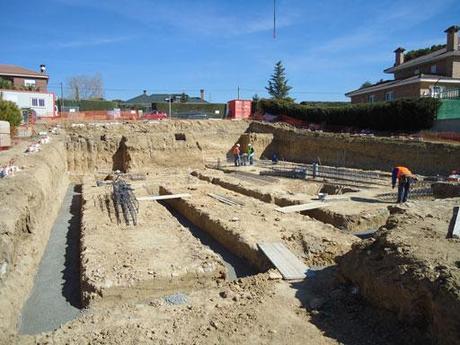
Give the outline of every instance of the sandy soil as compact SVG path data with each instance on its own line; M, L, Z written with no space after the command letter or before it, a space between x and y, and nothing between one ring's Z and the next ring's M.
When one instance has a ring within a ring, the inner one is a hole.
M111 197L111 185L97 187L94 181L86 180L83 186L83 196L84 204L82 222L81 256L83 300L85 304L92 303L101 297L105 303L108 299L112 302L135 298L167 294L167 291L200 289L207 285L215 285L218 279L225 279L226 272L222 262L216 254L205 247L167 211L165 207L155 201L140 201L137 226L127 225L123 219L118 220L115 215L115 210ZM142 196L147 194L142 181L130 182L137 196Z
M64 145L61 139L54 137L50 144L43 145L41 152L26 155L24 151L28 143L23 142L9 151L0 152L0 164L4 164L14 158L16 164L21 170L15 176L0 179L0 285L0 343L4 342L3 337L14 332L22 304L32 288L33 279L48 239L51 227L60 207L67 185L66 165Z
M293 179L278 177L272 182L261 183L254 179L240 175L212 169L193 171L192 174L201 179L223 187L227 189L253 197L263 201L283 206L308 203L317 200L317 196L320 191L338 192L337 197L331 194L328 198L338 200L329 202L329 207L302 212L306 215L325 223L330 224L340 229L356 232L379 228L384 225L389 215L387 207L393 203L381 201L375 197L384 192L388 192L389 187L377 186L359 189L340 185L340 181L332 181L328 182ZM264 168L250 168L250 173L256 175Z
M171 205L197 225L209 232L214 232L213 236L236 253L245 258L256 267L264 268L267 259L258 251L257 243L282 241L296 253L304 259L307 265L326 265L332 263L335 256L348 251L352 243L358 241L356 237L342 232L329 225L314 220L296 213L282 214L274 210L275 206L260 201L256 199L239 194L209 183L202 183L196 186L191 187L168 184L162 185L162 192L168 194L175 194L187 191L193 196L189 199L171 201ZM239 206L229 206L209 196L209 192L227 197L241 203Z
M420 344L421 337L406 327L382 315L375 314L363 301L352 295L346 287L334 286L330 276L317 284L311 283L290 284L270 277L270 272L238 280L213 289L196 290L186 295L186 302L182 305L170 305L162 298L153 298L133 304L120 304L108 308L96 307L84 312L80 318L65 325L55 332L36 336L28 336L17 339L18 344L133 344L335 344L375 345Z
M460 308L460 239L445 239L452 219L453 207L458 205L458 199L445 200L410 202L403 206L395 206L391 208L392 215L385 226L380 229L375 238L357 244L353 250L338 260L341 274L343 278L359 286L362 294L376 305L395 312L398 318L427 331L441 344L458 344L460 337L460 319L458 315Z

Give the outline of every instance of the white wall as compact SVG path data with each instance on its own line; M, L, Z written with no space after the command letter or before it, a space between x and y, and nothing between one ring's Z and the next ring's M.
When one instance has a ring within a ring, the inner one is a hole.
M54 94L52 93L33 92L12 90L0 90L0 94L4 100L12 101L12 102L16 103L19 108L30 108L34 110L39 117L50 117L58 115L55 111L55 101ZM34 105L34 100L36 100L36 105ZM43 102L43 105L40 103Z

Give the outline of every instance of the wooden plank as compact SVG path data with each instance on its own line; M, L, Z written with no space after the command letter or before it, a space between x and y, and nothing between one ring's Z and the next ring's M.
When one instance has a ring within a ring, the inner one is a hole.
M285 280L298 280L305 279L308 269L308 267L304 264L291 252L282 243L278 242L272 243L258 243L258 246L267 257L280 272Z
M454 206L454 211L455 219L453 228L452 233L452 237L460 238L460 225L459 208L457 205L455 208Z
M148 201L165 200L170 199L187 198L191 197L191 195L186 193L182 194L176 194L164 195L152 196L138 197L137 200L140 201Z
M284 213L288 213L297 212L315 209L318 208L327 207L331 205L324 202L311 202L311 203L296 205L289 206L285 207L279 207L274 210Z

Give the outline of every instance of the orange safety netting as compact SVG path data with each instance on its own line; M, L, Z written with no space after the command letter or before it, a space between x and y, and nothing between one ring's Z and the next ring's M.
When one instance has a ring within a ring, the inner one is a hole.
M117 112L101 110L102 111L91 111L69 112L62 112L58 113L58 116L40 116L40 121L50 121L54 122L67 121L89 121L122 120L142 120L141 113L134 111L125 111Z

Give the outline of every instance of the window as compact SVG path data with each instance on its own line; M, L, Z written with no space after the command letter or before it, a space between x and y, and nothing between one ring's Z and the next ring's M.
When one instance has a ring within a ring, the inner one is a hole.
M38 99L36 98L32 98L32 106L36 106L34 107L38 106Z
M394 99L394 91L387 91L385 94L385 101L393 101Z
M45 100L43 99L39 99L39 106L41 107L45 107Z
M370 103L374 103L375 101L375 95L371 94L373 95L369 95L368 98L368 102Z
M430 68L430 73L435 74L437 73L437 65L435 64L436 65L432 65Z
M28 87L29 86L34 86L36 85L36 81L32 79L25 79L24 82L24 86Z

